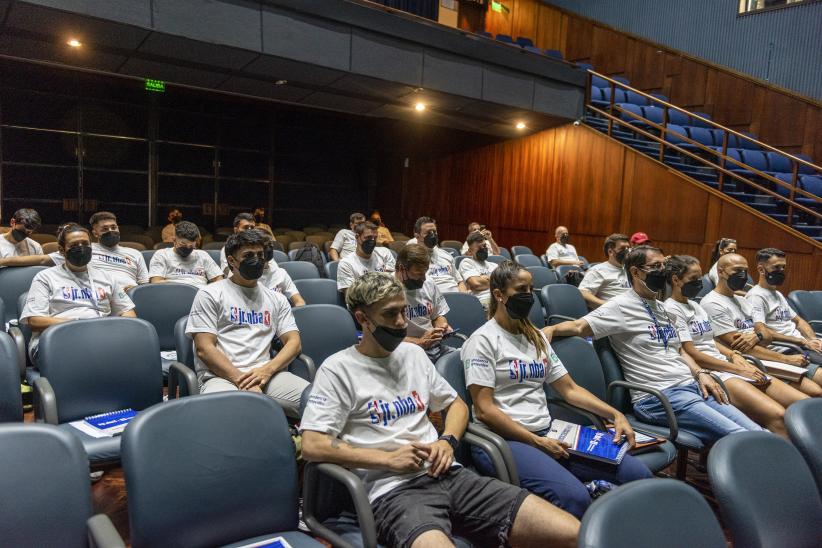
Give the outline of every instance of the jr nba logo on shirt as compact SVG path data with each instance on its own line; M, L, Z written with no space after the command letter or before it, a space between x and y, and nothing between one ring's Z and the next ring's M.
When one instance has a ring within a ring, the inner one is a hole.
M647 325L651 340L662 342L678 338L676 328L670 325L665 326Z
M270 311L259 312L251 310L245 310L238 307L230 307L229 312L229 321L237 325L258 325L262 324L266 327L270 327L271 323Z
M701 336L702 334L712 332L712 326L710 320L699 321L693 320L689 322L690 331L692 335Z
M521 383L529 379L543 379L548 365L548 360L527 362L523 360L515 360L509 360L509 378L517 381Z
M61 290L63 299L72 301L85 300L104 300L106 296L104 289L97 289L97 298L94 299L91 289L85 287L81 288L65 286Z
M734 323L737 329L742 330L747 329L751 329L754 327L754 323L752 319L735 319Z
M428 302L423 304L419 304L415 306L407 305L406 308L406 315L407 319L411 319L419 317L426 317L430 316L433 310L433 307L431 303Z
M382 426L386 426L405 416L424 411L426 407L419 395L416 391L412 391L410 395L404 396L400 396L391 402L387 402L381 399L369 401L367 407L372 424L382 424Z

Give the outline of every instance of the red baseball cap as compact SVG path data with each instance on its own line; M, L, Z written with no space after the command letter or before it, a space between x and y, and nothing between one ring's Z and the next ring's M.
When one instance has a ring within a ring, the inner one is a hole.
M640 245L651 241L647 234L643 232L635 232L630 238L630 243L633 245Z

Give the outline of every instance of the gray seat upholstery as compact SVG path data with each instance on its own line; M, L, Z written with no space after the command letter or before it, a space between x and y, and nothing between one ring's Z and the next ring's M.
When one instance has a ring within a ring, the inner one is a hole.
M92 518L92 504L89 483L89 466L82 446L77 438L51 425L35 424L0 424L0 515L0 546L59 546L63 548L84 548L90 546L124 546L108 518L102 515Z
M275 249L273 251L273 258L278 265L285 262L289 262L291 260L287 254L281 250ZM273 242L276 243L278 242Z
M219 267L221 263L221 248L217 249L207 249L205 250L217 266Z
M564 283L566 279L567 274L572 271L577 271L581 270L579 266L571 265L558 265L555 269L560 280Z
M466 293L449 292L441 294L450 308L449 312L445 315L449 325L454 328L459 328L462 335L468 337L487 321L486 314L480 302L476 296Z
M302 344L302 353L308 355L313 361L317 369L331 355L350 346L357 344L358 340L356 327L352 318L347 310L336 305L322 304L315 304L293 309L293 315L299 330Z
M323 546L308 536L298 533L298 488L295 450L283 411L274 401L262 395L243 392L227 392L182 399L148 409L132 420L122 437L122 463L126 482L132 547L136 548L160 546L190 547L215 546L274 537L288 533L288 542L294 546Z
M785 440L769 432L749 432L728 435L716 443L708 457L708 476L726 526L729 530L734 546L750 548L767 548L776 546L783 548L818 547L822 539L822 501L811 472L798 450Z
M325 267L327 278L336 282L337 278L337 274L339 263L339 261L330 261L325 264Z
M510 253L514 256L526 254L533 255L533 251L529 247L520 245L515 245L511 247Z
M161 351L175 350L174 327L178 319L189 314L194 299L198 291L196 287L184 284L173 283L137 285L128 291L129 296L135 304L135 312L138 317L147 321L154 326L158 336Z
M822 400L813 398L797 402L789 406L785 414L785 421L789 436L792 442L802 455L814 476L820 495L822 495Z
M292 261L294 260L278 265L285 270L294 281L302 279L316 279L321 277L316 266L312 263L305 261Z
M341 294L337 289L337 283L332 279L302 279L294 282L300 295L307 304L328 304L342 306Z
M9 267L0 269L0 298L5 304L5 315L2 321L5 323L18 318L21 311L17 309L18 296L29 290L33 278L38 273L47 268L42 266L29 266L27 267Z
M682 482L669 479L645 479L629 483L594 501L583 517L577 544L578 548L655 548L661 546L668 548L724 548L726 544L721 527L705 499L693 488Z
M797 314L809 323L816 333L822 333L822 290L811 291L801 290L794 290L788 296L788 300L790 304L795 310Z
M531 254L528 253L524 254L516 254L514 257L514 261L524 267L539 266L545 266L542 261L538 256Z
M0 333L0 422L22 422L23 414L20 384L19 358L17 348L12 338L7 333Z
M529 320L538 328L543 328L546 324L546 320L541 301L536 291L532 291L533 299L533 303L529 312Z
M540 291L544 286L554 284L561 283L555 271L544 266L529 266L525 268L532 274L532 280L534 291Z
M561 283L546 285L541 289L539 295L546 312L548 325L555 325L564 321L579 319L588 313L588 309L580 290L572 285Z
M141 253L143 257L147 267L149 267L152 259L156 251L155 249L151 249L149 250L145 250L141 251Z

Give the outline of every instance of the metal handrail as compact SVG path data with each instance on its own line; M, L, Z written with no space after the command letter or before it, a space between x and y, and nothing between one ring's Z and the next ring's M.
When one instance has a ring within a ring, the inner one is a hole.
M608 121L608 136L612 135L614 122L646 137L660 144L659 160L663 162L666 148L674 150L719 171L718 189L722 191L725 176L736 179L788 205L787 226L793 225L794 208L822 220L822 214L795 201L795 196L799 194L822 204L822 198L798 187L798 167L800 163L822 173L822 168L812 163L787 153L700 116L598 73L587 70L586 105L588 109L605 117ZM792 179L790 184L735 159L727 155L729 133L787 157L793 162ZM715 128L723 131L723 144L720 152L668 128L669 111L672 107L690 118L700 120ZM663 121L661 125L634 113L623 109L615 104L615 92L617 87L632 91L663 107ZM591 82L593 74L609 82L611 93L608 112L602 110L591 104L590 97ZM789 197L785 197L755 182L725 168L727 161L790 191ZM667 141L666 136L670 133L702 150L718 157L719 162L715 163ZM621 114L627 114L632 118L660 131L660 137L635 126L619 117L612 114L616 111Z

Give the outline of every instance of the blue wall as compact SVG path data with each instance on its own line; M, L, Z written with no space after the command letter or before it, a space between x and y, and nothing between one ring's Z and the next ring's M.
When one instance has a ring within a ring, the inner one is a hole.
M737 16L738 0L543 0L544 2L601 22L623 31L640 36L822 101L822 2L813 2L792 7L742 16Z

